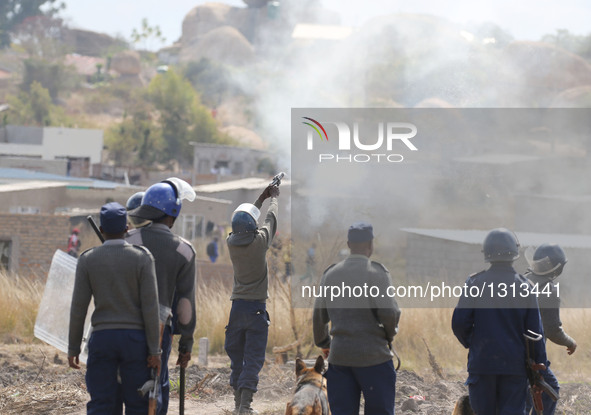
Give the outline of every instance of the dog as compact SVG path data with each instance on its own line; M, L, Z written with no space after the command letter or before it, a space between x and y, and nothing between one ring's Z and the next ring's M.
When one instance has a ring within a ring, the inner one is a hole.
M452 415L474 415L474 413L471 407L468 395L465 395L460 398L457 401Z
M320 355L317 359L313 368L308 368L301 358L296 359L296 390L292 399L286 406L286 415L331 415L328 402L326 387L326 381L322 374L324 367L324 359Z

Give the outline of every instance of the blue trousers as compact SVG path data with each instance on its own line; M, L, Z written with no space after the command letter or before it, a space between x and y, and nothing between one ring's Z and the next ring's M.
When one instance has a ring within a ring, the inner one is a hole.
M486 375L470 374L467 381L469 388L470 403L475 413L479 415L523 415L525 412L525 405L527 394L527 376L503 375Z
M544 409L543 412L544 415L554 415L557 403L552 400L549 395L544 392L542 395L542 401ZM558 392L559 392L560 387L557 379L549 367L544 371L539 371L545 381ZM531 395L528 391L527 395L526 410L526 414L530 414L531 411L535 415L535 411L533 411L533 405Z
M263 366L265 359L265 354L268 336L268 329L270 322L265 303L242 300L234 300L231 308L228 325L226 326L225 349L231 361L230 385L235 389L247 388L256 392L259 379L259 373Z
M137 391L150 377L150 371L147 365L148 352L146 338L144 330L112 329L114 330L101 330L93 332L88 344L89 354L87 362L86 383L91 399L87 406L87 415L102 415L114 413L116 406L116 398L118 386L117 379L117 369L119 368L122 381L122 393L127 415L144 415L148 409L148 396L141 398Z
M394 415L396 372L391 360L378 365L366 367L353 367L330 364L326 373L328 399L332 415L359 415L361 392L365 398L364 415Z

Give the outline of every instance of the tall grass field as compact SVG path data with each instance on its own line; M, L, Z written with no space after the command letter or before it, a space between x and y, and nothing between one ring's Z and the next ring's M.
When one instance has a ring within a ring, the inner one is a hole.
M448 308L409 308L402 310L399 332L394 341L394 346L402 361L402 369L412 370L423 376L433 376L434 372L429 353L446 376L465 376L467 353L451 332L451 317L453 310ZM22 278L16 275L0 272L0 341L29 343L40 341L33 338L33 330L38 307L43 293L43 283ZM320 351L313 345L312 332L312 310L308 308L291 308L289 290L286 285L274 281L270 286L267 307L271 320L269 331L268 352L269 361L273 361L272 347L292 344L296 338L300 340L300 352L305 356L315 357ZM565 348L548 342L547 351L553 368L561 382L588 382L591 378L591 360L590 356L591 332L588 328L591 324L591 309L561 309L561 316L564 329L579 343L575 355L568 356ZM199 337L208 337L211 354L224 354L223 346L226 326L231 305L230 299L230 288L221 284L199 285L197 289L196 299L197 309L196 349ZM295 357L295 350L288 356Z

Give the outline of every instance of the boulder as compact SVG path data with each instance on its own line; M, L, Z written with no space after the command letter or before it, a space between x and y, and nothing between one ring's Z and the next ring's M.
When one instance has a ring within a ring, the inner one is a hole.
M113 56L110 69L111 69L122 75L139 75L141 71L141 63L139 54L134 51L128 50L119 53Z
M541 42L532 42L521 41L510 43L505 49L502 58L505 64L510 66L512 74L510 82L525 95L530 95L537 105L549 104L552 99L561 91L591 84L591 66L581 57L556 46Z
M227 25L227 14L233 8L229 5L216 3L208 3L193 8L185 17L182 24L182 29L181 44L185 47L189 47L201 38L205 34L214 29Z
M553 100L551 106L557 108L591 108L591 85L586 85L579 87L573 88L563 91L556 96Z
M203 58L219 62L238 66L247 64L253 61L254 57L254 48L250 43L235 27L223 26L212 30L202 37L195 43L187 47L183 47L180 57L180 61L198 61Z

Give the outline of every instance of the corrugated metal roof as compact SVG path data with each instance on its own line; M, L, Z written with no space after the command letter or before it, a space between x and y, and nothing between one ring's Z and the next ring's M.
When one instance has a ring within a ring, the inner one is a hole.
M0 168L0 180L6 182L10 180L27 181L42 181L59 182L69 186L80 186L98 188L114 188L124 186L124 184L115 182L99 180L90 178L82 178L66 176L23 169L13 168Z
M518 154L484 154L486 155L481 155L469 157L463 157L455 158L454 161L461 162L469 163L486 164L499 164L504 165L527 162L535 161L539 161L541 157Z
M40 181L28 181L26 182L0 183L0 192L10 192L31 190L51 188L60 187L66 187L66 184L62 182Z
M204 196L196 195L196 200L198 201L211 202L223 204L232 204L233 202L229 200L217 198L208 197Z
M518 194L517 197L524 197L540 199L544 199L560 201L575 202L591 202L591 195L554 195L532 194Z
M194 190L198 193L213 193L236 190L256 190L258 189L263 190L271 182L272 178L260 178L252 177L243 179L229 181L211 184L202 185L194 187ZM281 186L290 185L290 181L286 180L281 180Z
M565 248L574 248L591 249L591 235L568 234L546 233L518 232L514 232L522 246L538 246L544 243L556 243ZM490 230L468 230L436 229L401 228L404 232L463 243L481 245Z

